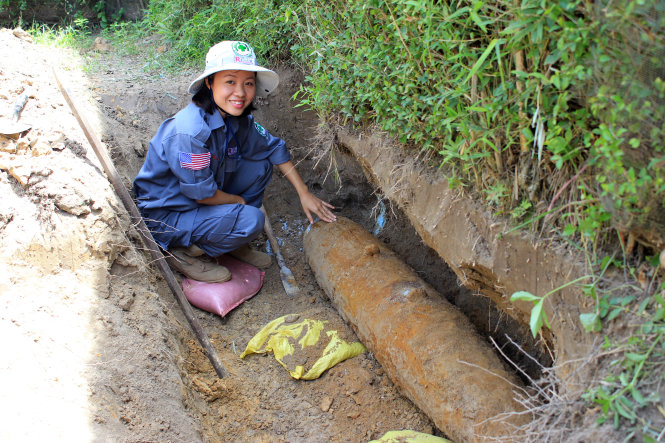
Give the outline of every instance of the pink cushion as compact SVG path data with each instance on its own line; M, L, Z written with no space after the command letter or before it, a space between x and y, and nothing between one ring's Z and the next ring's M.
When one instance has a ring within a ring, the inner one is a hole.
M217 259L218 263L227 268L232 274L231 280L221 283L207 283L185 278L182 283L183 290L186 297L192 305L209 312L218 314L223 317L233 309L256 294L261 289L265 272L261 271L256 267L228 256L224 255Z

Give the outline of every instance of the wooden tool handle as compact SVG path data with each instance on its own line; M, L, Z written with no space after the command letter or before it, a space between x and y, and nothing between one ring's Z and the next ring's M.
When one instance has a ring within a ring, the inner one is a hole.
M220 360L207 335L200 324L173 273L167 263L157 244L152 237L137 207L123 183L117 171L103 146L84 117L79 112L68 91L61 82L54 66L53 70L58 86L92 147L121 201L130 215L131 220L135 225L145 245L151 254L153 261L161 272L195 334L205 353L219 377L222 378L228 375Z

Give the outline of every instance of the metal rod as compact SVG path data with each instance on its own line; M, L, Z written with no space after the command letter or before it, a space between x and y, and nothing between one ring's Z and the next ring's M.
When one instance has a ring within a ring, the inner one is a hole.
M272 248L275 253L280 270L281 281L288 296L294 297L299 295L300 291L294 276L290 269L287 266L282 254L278 243L274 235L270 220L263 204L260 209L265 216L264 229Z
M129 214L132 222L137 228L143 242L149 251L155 264L162 274L175 297L186 318L217 374L221 379L228 375L221 362L207 335L195 315L193 310L159 248L149 231L137 207L121 179L106 151L88 123L78 110L68 90L60 81L57 70L53 67L56 82L104 169L116 192Z

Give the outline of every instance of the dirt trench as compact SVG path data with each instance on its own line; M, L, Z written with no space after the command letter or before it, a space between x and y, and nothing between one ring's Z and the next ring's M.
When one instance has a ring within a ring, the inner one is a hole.
M92 69L82 70L84 61L74 52L41 47L16 37L9 29L0 31L2 85L0 95L3 110L10 110L14 99L25 90L31 95L20 119L33 124L33 130L20 140L3 140L0 155L0 183L3 203L0 215L0 264L6 277L0 283L4 313L0 323L12 343L6 351L18 358L0 368L8 400L19 407L10 416L12 425L0 431L4 441L14 441L25 435L31 437L80 435L91 441L367 441L395 429L411 429L443 436L430 419L398 391L371 352L345 361L312 382L295 381L272 357L251 356L242 361L238 357L251 337L266 323L288 313L301 313L338 324L352 335L317 284L304 258L302 240L307 223L289 182L275 174L264 201L288 264L303 294L289 299L282 290L277 265L268 270L260 293L223 318L196 309L197 317L211 337L230 378L218 381L165 284L149 263L135 232L46 67L55 62L96 129L128 188L142 163L149 141L161 122L188 103L186 89L194 72L145 74L142 60L110 53L86 54ZM367 167L343 149L315 158L332 141L329 135L321 138L316 115L293 107L291 98L302 80L290 70L279 70L281 82L277 95L259 104L255 117L266 129L286 140L309 187L334 205L340 213L374 233L430 284L471 319L480 335L493 339L508 357L534 378L553 360L545 347L530 338L526 328L485 295L459 286L459 276L420 237L409 214L390 202L389 193L366 179ZM514 346L514 342L540 361L539 365ZM33 410L45 419L32 424ZM263 236L252 246L266 248Z

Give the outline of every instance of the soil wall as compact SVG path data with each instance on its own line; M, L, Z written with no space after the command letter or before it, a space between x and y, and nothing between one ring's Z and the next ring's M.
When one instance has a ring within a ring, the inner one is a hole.
M470 198L459 191L450 189L446 178L439 172L433 172L424 165L407 156L391 141L378 135L355 132L347 128L340 128L337 132L338 141L351 151L362 165L369 180L403 211L425 243L437 252L456 274L462 284L473 291L487 296L509 315L528 326L532 304L525 302L511 303L508 298L516 291L526 291L541 296L585 274L584 266L566 248L549 241L537 241L526 234L514 232L508 233L510 226L504 221L494 218ZM587 354L591 347L593 336L583 331L578 314L591 311L594 307L586 306L583 294L575 287L567 287L548 297L545 303L545 310L552 326L551 330L543 329L543 337L556 358L557 374L564 382L575 383L569 378L578 369L576 365L566 364Z

